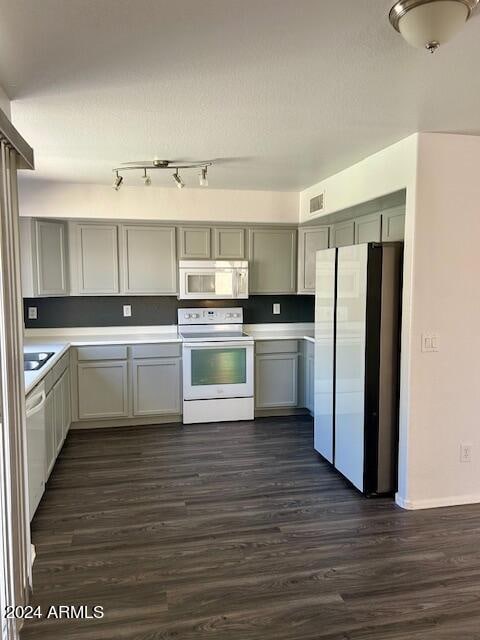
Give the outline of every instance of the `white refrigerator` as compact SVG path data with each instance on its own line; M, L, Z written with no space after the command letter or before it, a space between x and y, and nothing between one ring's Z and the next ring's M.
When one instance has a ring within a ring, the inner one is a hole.
M401 243L371 243L318 251L316 259L315 354L315 387L314 448L358 489L367 496L388 494L395 491L397 470L401 285L403 247Z

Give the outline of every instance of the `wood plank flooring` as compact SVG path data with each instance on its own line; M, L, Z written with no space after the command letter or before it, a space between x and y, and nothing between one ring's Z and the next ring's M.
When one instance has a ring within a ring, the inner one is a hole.
M312 450L312 420L298 417L214 425L143 427L71 432L50 479L47 490L33 522L33 538L36 548L33 603L46 610L50 604L103 605L106 616L100 620L45 620L26 623L21 640L315 640L480 640L480 505L419 512L403 512L389 499L369 500L362 498Z

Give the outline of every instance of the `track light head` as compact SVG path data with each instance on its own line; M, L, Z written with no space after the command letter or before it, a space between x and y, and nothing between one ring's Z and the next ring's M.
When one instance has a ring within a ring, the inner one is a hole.
M123 182L123 178L116 170L116 176L113 183L113 188L118 192Z
M183 189L185 186L185 184L181 178L178 172L178 168L175 173L173 175L174 181L175 179L176 184L179 189Z
M207 167L205 167L201 169L201 171L199 179L200 186L204 187L208 187Z

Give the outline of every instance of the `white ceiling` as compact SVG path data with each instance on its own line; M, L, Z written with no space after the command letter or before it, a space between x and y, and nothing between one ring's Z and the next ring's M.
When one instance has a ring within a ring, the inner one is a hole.
M109 184L112 167L121 162L154 158L224 158L210 173L211 187L278 190L299 190L418 130L480 133L480 17L474 17L456 40L432 56L410 48L389 25L387 17L392 0L121 0L0 0L0 82L12 99L13 121L36 151L37 178ZM155 173L154 184L172 185L170 175Z

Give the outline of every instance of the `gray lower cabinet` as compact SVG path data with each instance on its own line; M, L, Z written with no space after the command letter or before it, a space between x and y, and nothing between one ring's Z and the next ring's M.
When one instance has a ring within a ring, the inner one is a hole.
M133 407L134 416L149 416L169 414L178 414L182 413L181 404L181 358L160 358L154 359L132 360Z
M305 361L305 406L313 415L314 411L314 354L313 343L307 343L307 347Z
M386 210L382 214L382 241L404 241L405 221L405 206L401 206Z
M216 259L239 260L243 260L246 254L245 247L245 229L225 227L217 227L213 229L213 258Z
M249 259L250 263L249 278L249 288L251 294L290 294L296 292L296 272L297 229L258 228L249 229Z
M55 462L57 454L56 439L56 431L54 394L53 389L46 395L45 414L45 440L46 462L46 478L48 479Z
M339 223L335 223L332 228L331 247L349 246L355 244L355 227L354 220L349 220L344 222Z
M123 282L122 292L126 294L142 294L169 295L177 293L176 233L174 227L168 227L137 225L122 225L122 251L123 261L122 278Z
M208 227L180 227L178 230L179 254L179 259L209 259L211 256L211 229Z
M255 405L257 409L297 407L298 403L298 344L296 340L256 342L255 369Z
M77 228L77 236L76 240L77 248L78 290L79 294L120 294L119 271L118 226L106 224L79 224Z
M363 216L355 220L355 244L361 244L371 242L380 242L382 238L382 218L380 213L376 213Z
M63 377L55 383L52 391L54 399L54 413L55 435L55 456L56 458L63 444L64 438L63 434L64 432L64 419L65 413L64 404L65 400L64 387L64 377Z
M317 227L299 230L298 243L298 293L315 293L316 268L316 253L317 251L329 248L330 226Z
M78 416L80 420L102 419L128 417L129 412L128 391L128 369L126 361L114 361L110 360L101 362L79 362L77 366L78 390Z

